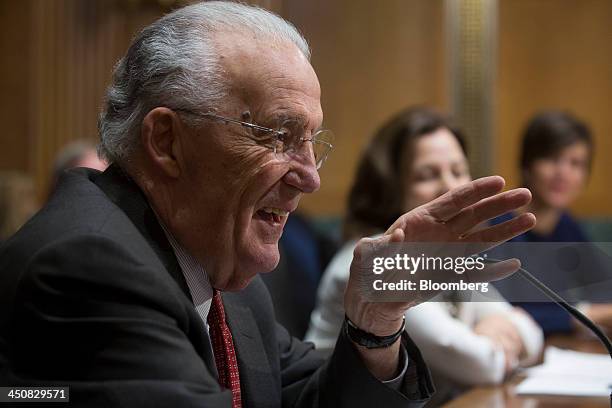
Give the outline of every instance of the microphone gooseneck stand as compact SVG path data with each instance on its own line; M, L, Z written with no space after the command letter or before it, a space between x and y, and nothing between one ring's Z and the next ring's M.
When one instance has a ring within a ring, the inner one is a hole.
M565 310L596 335L597 337L603 344L612 359L612 343L603 331L592 321L575 307L571 305L564 299L525 269L521 267L516 273L518 274L528 281L550 299ZM485 263L494 263L501 262L501 260L489 258L485 259ZM610 399L610 404L612 408L612 392L611 390Z

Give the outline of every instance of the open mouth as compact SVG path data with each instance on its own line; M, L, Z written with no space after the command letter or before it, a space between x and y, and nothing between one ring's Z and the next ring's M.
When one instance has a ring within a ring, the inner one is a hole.
M278 224L282 223L289 214L289 211L283 210L278 208L268 207L264 207L255 213L258 219L259 218L270 223Z

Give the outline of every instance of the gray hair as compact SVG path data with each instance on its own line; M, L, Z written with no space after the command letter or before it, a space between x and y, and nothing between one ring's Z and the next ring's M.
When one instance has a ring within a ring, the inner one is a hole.
M290 42L296 45L306 58L310 60L310 51L306 41L292 24L265 9L238 3L219 1L211 1L191 5L177 10L165 16L143 29L133 41L126 54L115 66L112 83L107 89L106 104L99 118L98 126L100 134L99 155L108 162L125 163L139 143L140 126L144 117L152 109L158 106L198 111L217 105L228 95L229 85L218 57L214 35L223 31L240 32L278 43Z

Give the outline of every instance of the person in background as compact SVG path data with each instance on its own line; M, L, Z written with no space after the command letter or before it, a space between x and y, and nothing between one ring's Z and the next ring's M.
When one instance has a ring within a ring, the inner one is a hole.
M40 207L36 195L35 183L30 176L21 172L12 171L0 172L0 243L6 240L20 228ZM57 155L54 161L51 176L49 195L53 192L62 173L66 170L76 167L85 167L103 171L107 167L107 163L98 157L95 145L87 140L77 140L66 145Z
M309 324L311 314L315 306L317 288L324 270L338 248L337 243L331 237L315 228L311 218L297 210L287 220L279 243L280 259L278 266L270 273L263 274L262 279L269 291L273 302L277 321L281 324L295 337L303 339Z
M572 115L558 111L547 111L534 116L528 124L523 136L520 163L521 174L524 186L530 189L534 198L527 209L537 215L537 223L534 229L514 239L514 241L543 242L588 242L586 235L578 223L569 212L568 208L578 197L584 189L591 169L593 152L593 142L590 130L584 123Z
M7 171L5 172L0 172L0 244L16 232L39 208L36 196L34 182L28 175L20 172Z
M87 140L81 139L69 143L62 148L56 156L53 164L51 181L50 182L50 195L54 190L60 177L66 170L77 167L84 167L103 171L109 166L106 162L98 156L95 144Z
M528 123L523 135L520 162L522 182L533 194L533 200L521 212L530 212L536 215L537 223L534 229L514 238L512 242L568 242L579 243L588 242L587 235L569 211L570 206L584 190L589 177L593 161L594 143L589 127L577 117L561 111L547 111L535 115ZM598 303L583 303L579 305L581 311L609 332L612 328L612 304L601 303L604 298L611 300L609 295L598 296L592 283L601 283L600 288L604 290L603 283L612 277L603 275L600 267L586 268L582 266L580 274L569 268L564 268L548 273L551 277L539 276L560 292L567 288L579 288L591 285L591 290L577 296L583 300L597 299ZM573 332L577 327L577 323L561 308L554 303L517 301L512 303L527 310L541 326L546 334ZM526 284L515 276L505 281L495 283L496 287L510 300L528 299ZM494 224L511 219L512 213L493 220ZM530 272L540 274L548 272L534 268Z
M306 338L321 349L332 349L344 318L343 296L349 275L349 267L357 237L381 233L400 214L426 203L471 180L463 136L442 115L428 108L414 108L400 112L378 130L359 163L356 178L350 193L344 229L345 245L331 262L324 274L318 293L318 304L312 315ZM440 403L467 386L499 383L516 367L534 362L542 348L543 338L541 330L525 313L513 308L505 301L491 302L459 302L457 293L447 295L437 302L427 302L408 310L405 315L407 327L431 368L437 392L432 404Z

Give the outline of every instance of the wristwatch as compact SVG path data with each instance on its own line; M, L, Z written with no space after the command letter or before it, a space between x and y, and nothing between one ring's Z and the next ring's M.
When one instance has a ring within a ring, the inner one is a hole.
M350 340L369 349L388 347L395 343L402 334L405 328L405 317L403 317L401 328L396 333L386 336L378 336L363 330L358 327L345 315L344 325L343 329Z

